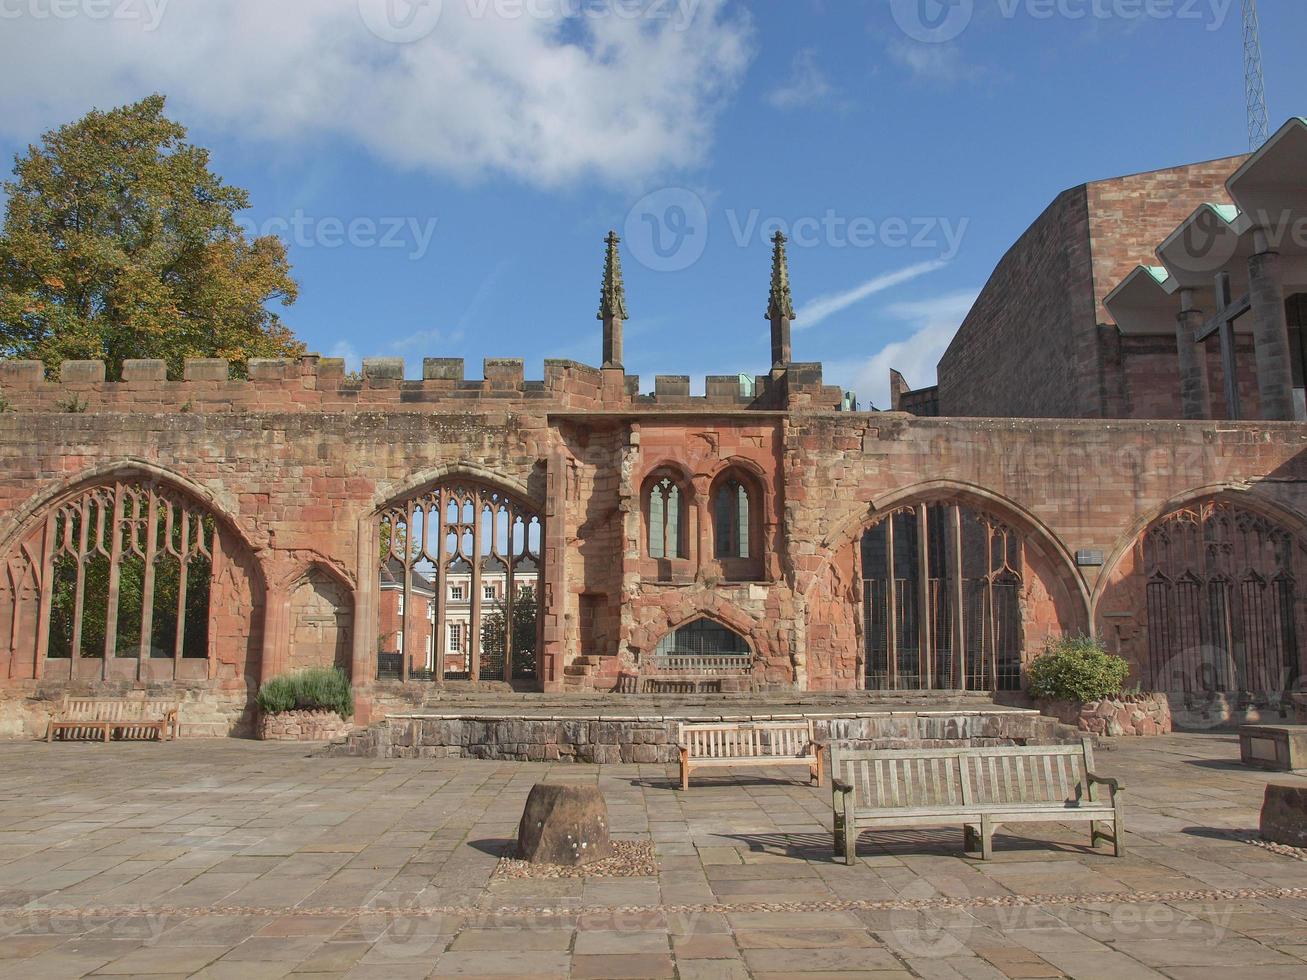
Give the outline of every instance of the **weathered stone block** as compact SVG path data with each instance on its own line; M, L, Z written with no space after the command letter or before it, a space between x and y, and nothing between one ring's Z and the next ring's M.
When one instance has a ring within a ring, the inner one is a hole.
M0 362L0 383L7 387L18 388L28 388L35 387L44 381L44 364L40 361L22 360Z
M675 376L667 375L657 375L655 379L655 398L661 402L679 402L688 400L690 396L690 376L680 375Z
M464 380L464 360L460 358L425 358L423 362L423 380L443 380L460 382Z
M403 382L404 376L404 360L400 358L368 358L363 360L362 367L365 380L370 384Z
M228 381L230 374L230 365L226 360L214 358L192 358L184 360L184 381L193 382L207 381L214 382Z
M128 359L123 362L122 377L123 382L161 382L167 380L167 362L160 359Z
M248 376L251 381L277 381L284 380L287 376L290 361L283 359L250 359L247 366Z
M103 383L106 375L104 362L99 360L62 361L60 372L60 379L62 383L75 384Z
M1260 829L1262 837L1267 840L1296 847L1307 847L1307 787L1276 784L1267 784L1265 791L1264 800L1260 818Z
M486 358L483 364L483 375L486 381L517 386L522 385L524 378L524 363L522 359L499 358Z
M584 866L612 856L608 815L605 800L595 784L542 783L534 786L528 798L519 827L517 856L532 863L562 865L571 867Z
M1307 769L1307 726L1291 725L1246 725L1239 728L1241 758L1244 764L1256 768L1277 771L1291 771Z

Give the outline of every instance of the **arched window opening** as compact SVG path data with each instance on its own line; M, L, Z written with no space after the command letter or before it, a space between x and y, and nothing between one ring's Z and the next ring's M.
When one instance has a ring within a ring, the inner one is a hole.
M42 664L36 675L54 678L162 679L181 675L181 664L210 658L210 605L216 571L223 559L222 538L212 514L186 496L149 480L126 479L89 488L55 506L9 561L4 620L10 625L10 657ZM203 665L188 675L208 675Z
M680 484L669 474L657 474L649 481L646 493L647 521L648 530L647 545L648 556L655 559L688 559L688 530L687 521L689 508L686 493Z
M1147 681L1153 689L1197 694L1286 691L1297 682L1299 662L1295 555L1298 548L1293 534L1272 520L1221 501L1209 500L1174 512L1149 528L1138 542L1138 560L1145 579L1148 644Z
M657 645L654 658L656 668L661 671L707 670L728 671L746 671L751 663L752 652L744 637L715 620L700 618L667 633Z
M529 681L537 678L540 577L541 519L532 508L501 490L468 480L443 483L386 508L379 517L380 555L378 637L378 679L406 681Z
M720 482L714 491L713 502L715 557L719 559L747 559L751 557L751 500L748 488L737 479L732 477Z
M866 685L870 689L926 689L1019 690L1024 634L1021 604L1025 544L1012 529L981 512L957 505L921 504L894 510L863 534L861 548Z

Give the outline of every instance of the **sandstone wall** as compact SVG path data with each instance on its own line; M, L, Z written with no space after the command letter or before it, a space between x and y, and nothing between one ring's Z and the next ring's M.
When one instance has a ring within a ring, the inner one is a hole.
M48 411L78 385L48 382L1 390L14 410L0 413L0 441L7 463L0 480L0 552L11 562L52 505L88 484L130 474L161 481L202 503L217 516L224 535L224 600L213 607L212 647L222 668L174 680L176 687L244 705L259 681L285 670L297 649L293 597L309 580L320 597L337 596L336 620L352 629L350 665L359 694L359 722L413 695L375 681L375 533L379 507L455 473L509 489L544 516L541 687L610 690L673 628L705 615L743 634L756 656L751 687L846 691L862 684L856 541L867 526L896 504L947 499L992 513L1021 532L1027 542L1026 649L1032 655L1048 635L1096 630L1114 644L1119 613L1139 614L1139 590L1113 591L1110 610L1101 608L1105 585L1147 523L1197 495L1221 492L1254 502L1303 535L1306 434L1301 425L912 418L904 415L816 411L820 374L801 383L783 376L773 384L809 407L784 410L692 401L680 392L663 393L680 404L614 408L579 409L518 391L500 400L483 390L463 408L403 400L405 388L370 381L356 391L378 400L367 408L322 407L319 372L275 381L212 382L216 390L265 390L272 408L260 410L209 400L202 410L164 410L143 381L86 388L87 411ZM715 480L733 466L756 490L762 556L756 566L731 566L713 554L707 502ZM674 467L689 487L691 554L665 568L647 557L642 490L649 473ZM55 680L36 665L31 634L1 621L0 674L7 689L23 700ZM76 676L78 685L151 686L154 663L126 663L135 676ZM1073 556L1081 549L1102 551L1104 566L1078 566ZM228 728L249 727L238 711ZM100 662L77 662L94 675Z

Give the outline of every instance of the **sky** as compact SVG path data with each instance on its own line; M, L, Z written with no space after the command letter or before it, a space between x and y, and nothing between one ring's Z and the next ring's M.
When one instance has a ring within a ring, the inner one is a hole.
M624 365L650 391L656 374L690 374L701 393L704 374L764 373L770 368L766 310L772 232L789 234L795 360L825 362L827 381L856 392L861 405L887 406L887 370L896 366L915 387L933 383L936 361L1003 253L1061 190L1088 181L1247 151L1239 0L490 0L0 0L0 151L6 163L51 127L159 91L223 178L252 192L244 228L285 238L301 296L282 316L309 348L331 357L405 357L407 377L420 378L422 357L464 357L474 379L485 357L524 357L528 378L542 378L545 357L600 363L599 287L606 231L621 234L628 309ZM1307 5L1298 0L1260 0L1270 125L1305 112Z

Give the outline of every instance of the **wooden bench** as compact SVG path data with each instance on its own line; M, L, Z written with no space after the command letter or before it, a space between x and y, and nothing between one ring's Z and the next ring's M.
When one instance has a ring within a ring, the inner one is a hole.
M58 712L51 718L47 731L47 742L53 742L56 732L61 731L65 737L89 737L92 732L108 743L116 730L123 738L128 735L143 736L151 731L159 741L179 737L179 717L180 706L177 702L157 699L116 699L73 697L65 696Z
M720 767L769 766L803 766L809 769L811 778L820 785L822 777L822 744L815 739L812 720L768 722L726 722L679 724L678 736L682 790L689 790L689 773L695 769Z
M1090 822L1091 845L1110 840L1116 856L1124 854L1122 790L1118 781L1094 773L1091 742L1087 739L1076 745L910 750L852 750L833 743L831 747L835 854L843 853L846 864L854 864L858 833L868 829L963 825L965 849L979 852L984 860L992 857L992 835L999 825L1029 822Z

